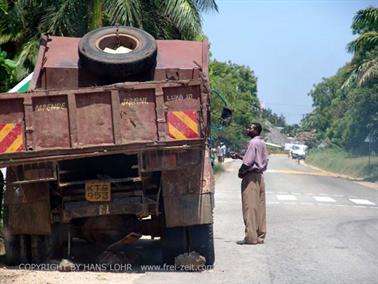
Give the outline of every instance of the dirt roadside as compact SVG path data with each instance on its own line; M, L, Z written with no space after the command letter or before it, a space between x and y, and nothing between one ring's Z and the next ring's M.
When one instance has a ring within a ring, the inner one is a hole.
M126 284L133 283L137 279L143 276L143 274L136 273L114 272L95 272L89 271L85 272L81 271L75 272L43 271L28 270L15 268L9 268L2 266L4 267L0 267L0 283L22 283L45 284L52 284L83 283L89 284L110 283L121 283Z

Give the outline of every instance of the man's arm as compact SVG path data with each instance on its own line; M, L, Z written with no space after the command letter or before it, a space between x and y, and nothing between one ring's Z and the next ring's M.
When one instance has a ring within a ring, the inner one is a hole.
M243 160L243 156L240 155L240 154L233 152L235 153L231 153L230 155L232 159L238 159Z

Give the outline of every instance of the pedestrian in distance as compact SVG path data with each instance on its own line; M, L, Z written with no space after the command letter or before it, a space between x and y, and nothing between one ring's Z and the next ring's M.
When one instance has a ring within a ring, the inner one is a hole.
M248 148L244 156L234 153L230 156L234 159L239 159L243 160L243 163L239 170L238 175L242 180L241 185L242 204L243 218L245 226L245 236L243 240L236 242L241 245L248 244L263 244L266 236L266 210L265 187L263 173L267 168L268 162L268 154L264 140L260 135L262 130L261 123L253 122L247 130L246 133L251 139L248 145Z
M221 163L223 162L223 150L221 144L219 144L217 148L217 152L218 162Z
M223 155L223 161L222 159L223 163L226 156L227 152L227 147L222 141L221 146L222 151Z

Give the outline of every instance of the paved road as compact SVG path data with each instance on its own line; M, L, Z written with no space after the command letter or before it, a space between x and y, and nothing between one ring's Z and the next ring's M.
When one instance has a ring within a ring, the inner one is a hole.
M243 239L243 225L241 212L240 181L236 176L241 161L235 161L225 164L226 171L216 178L215 237L216 261L214 270L199 273L191 272L160 272L152 271L140 273L140 268L129 273L74 272L68 273L16 270L0 268L0 283L133 283L137 284L172 283L228 283L294 283L378 283L378 190L368 188L351 181L333 177L298 164L284 156L271 156L269 170L265 175L267 195L268 233L265 245L249 246L238 246L235 241ZM140 262L144 264L161 265L160 242L143 239L131 246L130 250L140 256ZM80 243L84 255L90 254L91 249ZM146 268L153 271L154 267Z
M378 283L378 191L364 187L354 182L328 176L298 164L284 156L272 156L270 160L270 170L265 174L267 193L268 228L267 239L265 245L249 246L239 246L235 242L243 238L243 228L240 198L240 181L235 174L241 162L232 162L226 165L226 172L217 177L216 184L215 234L216 256L216 265L214 270L200 273L166 272L146 272L133 283L302 283Z

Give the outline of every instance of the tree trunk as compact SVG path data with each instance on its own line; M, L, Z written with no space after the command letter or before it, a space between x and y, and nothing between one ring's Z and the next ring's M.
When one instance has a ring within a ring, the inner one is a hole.
M92 0L88 2L88 12L89 18L88 25L89 31L93 30L102 26L103 22L102 23L103 17L103 0Z

